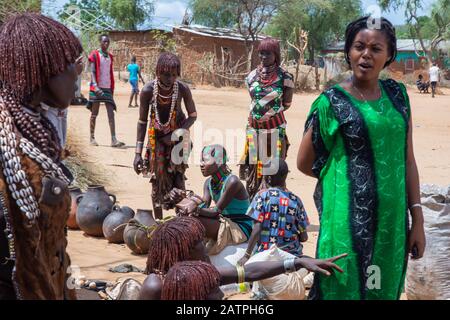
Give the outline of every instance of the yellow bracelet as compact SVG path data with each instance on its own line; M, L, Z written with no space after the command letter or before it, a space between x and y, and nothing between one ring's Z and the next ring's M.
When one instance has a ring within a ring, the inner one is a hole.
M237 265L236 268L238 276L238 283L244 283L245 281L245 271L243 266Z

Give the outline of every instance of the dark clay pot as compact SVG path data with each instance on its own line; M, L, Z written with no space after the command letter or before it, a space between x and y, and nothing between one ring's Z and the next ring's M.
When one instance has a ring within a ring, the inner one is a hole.
M103 186L97 185L91 185L85 194L77 197L79 203L76 216L76 220L81 230L82 230L87 234L92 236L103 237L103 232L102 228L105 218L112 212L112 208L116 201L116 197L112 194L108 194Z
M79 229L79 227L76 220L76 215L79 202L81 198L77 201L78 196L83 194L80 188L76 187L70 187L69 190L71 197L71 208L69 214L68 220L67 221L67 225L69 229L75 229L73 230Z
M124 242L123 237L123 233L126 226L130 219L134 218L134 211L130 208L126 206L120 207L118 205L114 205L111 213L105 219L103 223L103 234L106 239L110 242L119 244Z
M150 231L148 228L157 224L153 217L152 210L144 210L138 209L136 214L134 218L130 220L123 233L124 241L129 248L136 254L144 254L148 253L149 247L149 239Z

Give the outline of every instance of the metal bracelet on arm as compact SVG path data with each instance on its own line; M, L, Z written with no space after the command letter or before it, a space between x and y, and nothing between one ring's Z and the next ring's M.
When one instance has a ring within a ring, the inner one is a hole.
M284 260L284 268L286 273L291 273L296 271L295 264L295 259L297 258L289 258Z
M139 140L136 144L136 146L135 153L137 154L141 154L143 150L144 142L140 141Z

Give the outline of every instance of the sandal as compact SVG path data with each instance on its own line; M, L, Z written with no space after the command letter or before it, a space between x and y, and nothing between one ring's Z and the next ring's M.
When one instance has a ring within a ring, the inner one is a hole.
M112 143L111 146L112 147L116 148L120 148L126 145L125 144L125 143L118 141L116 141Z
M90 141L90 145L93 146L98 146L98 144L95 139L91 138Z

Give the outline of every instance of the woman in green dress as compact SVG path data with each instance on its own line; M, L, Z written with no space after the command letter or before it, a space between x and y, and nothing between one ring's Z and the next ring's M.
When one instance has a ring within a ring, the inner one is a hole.
M422 211L420 204L419 177L413 151L411 114L408 96L404 85L393 80L379 80L380 71L394 61L397 53L395 30L391 23L383 18L374 20L370 17L363 17L349 24L346 31L345 57L353 72L352 78L323 92L313 104L305 126L305 133L298 153L297 164L300 171L318 179L314 197L320 217L320 232L317 247L317 258L349 252L347 259L339 262L345 273L326 278L316 275L310 295L310 299L399 299L403 286L409 252L414 260L422 257L425 246ZM409 228L408 209L413 220Z

